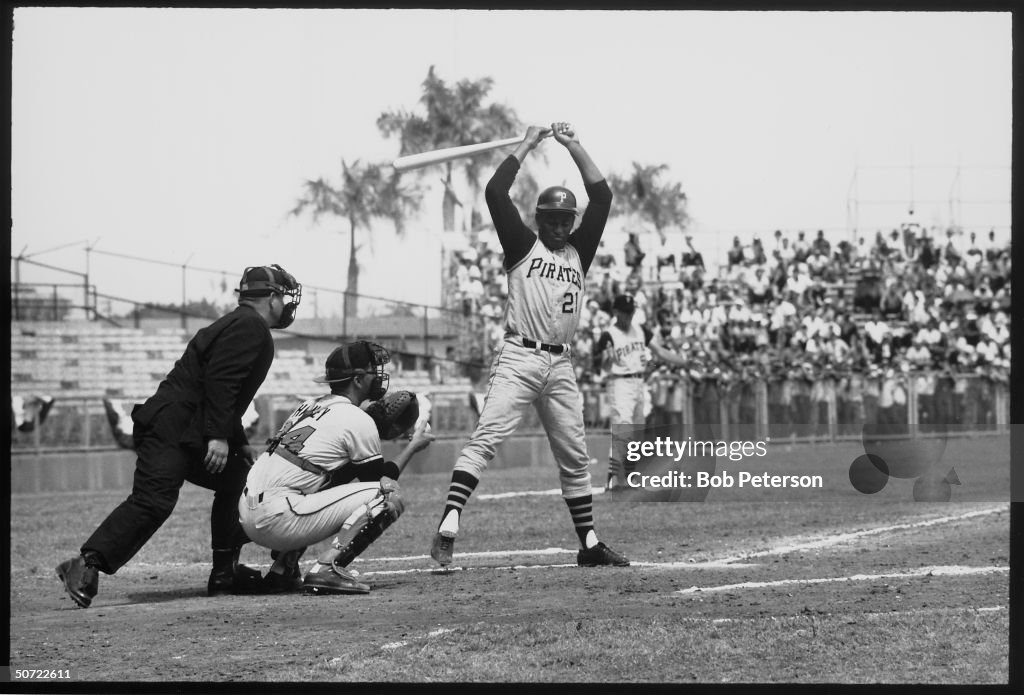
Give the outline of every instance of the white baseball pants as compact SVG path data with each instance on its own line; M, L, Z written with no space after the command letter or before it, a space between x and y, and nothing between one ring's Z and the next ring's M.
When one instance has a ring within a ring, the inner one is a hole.
M526 348L507 341L500 345L491 366L488 387L478 424L470 440L463 449L454 469L468 472L478 478L495 454L497 446L516 431L528 405L534 405L546 432L559 472L562 496L570 499L592 494L589 460L584 437L583 399L578 387L569 351L558 355Z

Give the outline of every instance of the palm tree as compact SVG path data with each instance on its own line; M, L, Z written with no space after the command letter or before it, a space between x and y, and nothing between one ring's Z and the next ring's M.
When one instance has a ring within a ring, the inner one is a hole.
M304 182L304 193L290 213L297 216L309 208L315 221L325 214L339 217L348 221L350 244L344 310L345 319L358 317L358 289L359 267L357 255L361 245L356 243L357 230L369 229L374 218L386 218L392 221L399 237L404 233L404 217L418 206L422 196L420 189L414 185L402 185L397 174L386 165L356 161L349 166L342 158L342 177L340 186L335 187L322 178Z
M502 104L483 104L495 82L489 76L476 80L463 79L451 87L438 77L432 65L423 83L420 101L427 111L425 116L401 110L381 113L377 121L378 128L387 137L397 134L400 140L400 156L437 149L472 144L509 137L525 131L513 109ZM480 219L475 209L475 203L480 197L482 175L509 152L497 151L451 161L444 164L443 228L447 232L454 231L454 208L463 204L457 197L453 189L453 173L460 169L473 192L470 220ZM417 171L421 176L430 174L430 169L422 169Z
M663 242L665 238L665 229L674 225L684 229L688 225L687 198L680 182L662 184L660 178L669 168L667 164L653 165L643 165L634 161L632 174L626 177L613 174L607 178L616 203L623 212L636 214L641 220L651 222Z

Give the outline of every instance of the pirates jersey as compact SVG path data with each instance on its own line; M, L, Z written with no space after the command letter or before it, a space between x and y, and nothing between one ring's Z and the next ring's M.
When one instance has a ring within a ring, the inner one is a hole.
M569 344L576 330L580 316L581 301L585 300L584 274L579 253L574 246L567 244L560 250L549 249L537 238L524 258L507 271L508 285L508 299L504 310L505 336L516 335L549 344Z
M614 322L602 334L594 352L597 357L603 352L610 355L611 365L609 372L612 375L635 375L643 373L649 360L647 346L653 335L649 328L644 325L634 323L625 331L620 330Z
M372 418L345 396L330 394L307 400L296 409L280 428L277 436L280 440L273 452L263 452L248 473L247 488L253 492L282 487L308 493L358 478L364 481L379 479L384 465L379 434ZM296 460L305 462L306 468L296 464Z

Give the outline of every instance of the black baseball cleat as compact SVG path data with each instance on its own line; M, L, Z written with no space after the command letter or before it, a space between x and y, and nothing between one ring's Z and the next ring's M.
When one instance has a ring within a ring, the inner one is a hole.
M270 569L262 580L261 593L268 594L290 593L302 591L303 583L299 561L306 548L287 551L271 550L271 557L274 562ZM282 573L274 571L275 567L284 569Z
M350 570L333 565L326 565L317 563L306 575L303 581L304 593L309 594L370 594L371 587L367 584L358 581Z
M67 593L74 602L81 608L88 608L98 591L98 571L95 567L87 566L83 558L79 556L68 560L59 564L56 569L56 573L62 582Z
M282 574L270 571L262 578L261 585L261 593L267 594L290 593L302 591L304 587L303 581L299 569L297 568L290 568L286 573Z
M456 534L450 531L438 531L435 535L430 552L430 556L442 566L446 566L452 564L454 541Z
M229 594L246 595L264 593L263 577L259 571L239 563L233 568L214 568L209 577L207 590L208 596L217 596Z
M606 566L617 566L621 567L630 565L629 560L622 555L612 550L602 542L598 542L598 544L590 548L585 549L581 548L578 552L577 559L577 565L583 567Z

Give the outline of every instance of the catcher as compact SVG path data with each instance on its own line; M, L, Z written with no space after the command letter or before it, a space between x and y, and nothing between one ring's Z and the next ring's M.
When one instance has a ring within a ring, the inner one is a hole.
M335 348L326 361L325 374L314 381L329 384L332 393L304 401L289 417L250 470L239 503L240 523L251 540L271 549L274 562L262 581L266 593L304 590L316 594L366 594L371 588L345 567L401 515L404 506L396 479L414 455L434 440L415 394L403 390L385 398L389 380L383 366L391 360L388 351L379 345L361 340ZM300 578L299 560L306 547L335 536L332 546L322 553L304 578ZM383 460L381 439L394 439L412 430L411 440L392 462ZM365 410L359 407L366 399L370 401Z

